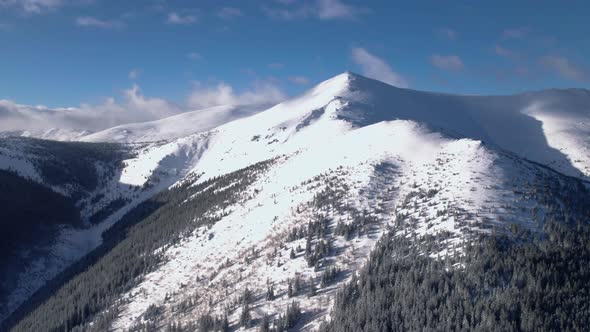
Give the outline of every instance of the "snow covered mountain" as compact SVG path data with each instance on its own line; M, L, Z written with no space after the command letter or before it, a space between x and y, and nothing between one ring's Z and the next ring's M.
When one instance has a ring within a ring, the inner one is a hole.
M240 106L230 105L225 105L183 113L155 121L136 123L123 125L111 128L92 134L86 135L77 140L89 142L115 142L126 143L167 141L206 131L225 123L254 114L269 107L269 105L244 105Z
M540 235L548 222L566 216L576 220L588 220L590 213L586 204L590 199L586 180L590 175L590 92L583 90L551 90L511 96L458 96L401 89L347 72L322 83L302 95L261 112L197 133L178 138L196 127L170 128L193 116L184 114L161 121L115 128L85 138L123 142L152 141L132 146L133 155L121 161L121 167L107 192L123 193L148 188L143 194L126 196L129 202L114 210L93 234L112 228L94 241L95 254L81 267L71 270L76 275L32 299L11 319L16 331L77 326L87 330L169 329L203 323L212 330L225 324L251 331L267 324L306 330L315 329L327 318L338 291L364 264L380 238L405 239L424 256L460 265L470 243L482 236L508 234L518 228ZM210 109L210 113L223 112L243 114L241 109ZM9 157L3 165L23 159Z
M29 137L49 140L64 141L109 142L129 143L140 142L153 142L174 139L205 131L234 120L251 115L266 109L273 105L261 104L233 105L224 105L184 112L178 109L176 114L150 121L146 121L138 114L136 121L132 121L134 114L138 112L132 108L116 110L115 113L121 113L118 118L107 112L111 109L101 111L72 108L64 109L51 109L39 106L35 107L14 104L8 101L0 100L0 138L7 137ZM122 122L126 124L112 126L118 122Z
M4 131L0 132L0 138L19 137L27 137L58 141L75 141L79 140L83 137L91 134L93 132L86 130L63 129L61 128L51 128L47 129L32 129L24 130L8 131Z

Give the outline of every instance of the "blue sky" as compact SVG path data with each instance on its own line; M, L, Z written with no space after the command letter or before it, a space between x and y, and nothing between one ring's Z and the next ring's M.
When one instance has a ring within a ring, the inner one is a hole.
M274 101L300 93L314 84L347 70L353 71L401 86L424 90L472 94L502 94L556 87L590 87L590 25L587 18L590 8L586 1L416 1L291 0L193 1L136 0L122 1L100 0L0 0L0 98L22 104L58 107L101 104L135 98L135 102L163 101L182 107L194 108L229 101Z

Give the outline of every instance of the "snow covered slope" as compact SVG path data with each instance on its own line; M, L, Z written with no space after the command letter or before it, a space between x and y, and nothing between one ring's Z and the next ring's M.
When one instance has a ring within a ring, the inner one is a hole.
M184 177L183 169L193 164L192 158L197 157L202 149L199 145L190 145L199 143L198 137L192 137L190 144L183 144L182 140L173 144L163 146L156 144L146 145L124 145L105 143L57 142L17 137L0 139L0 170L8 170L44 186L74 201L80 214L80 222L77 226L62 224L54 230L43 226L45 242L33 245L23 245L8 254L12 265L1 265L0 270L13 272L2 280L0 291L0 321L4 318L47 282L102 243L101 234L135 206L157 193L167 188ZM9 290L4 289L4 284L11 285ZM150 152L146 157L144 152L147 147ZM19 220L7 221L18 225ZM45 221L41 220L37 223L43 225Z
M348 72L320 84L298 98L287 101L258 114L223 125L211 131L208 151L194 170L223 174L258 161L270 158L280 152L295 151L301 147L316 144L337 133L383 121L399 120L410 120L427 126L431 129L459 138L470 138L515 153L524 158L547 165L567 175L586 178L590 175L590 93L584 90L552 90L509 96L465 96L440 94L398 88ZM149 124L147 130L136 135L157 140L158 134L149 135L150 128ZM312 124L319 121L323 125L304 130Z
M514 152L526 158L549 165L569 175L580 176L588 176L590 172L589 147L590 121L590 92L586 90L550 90L510 96L465 96L430 93L397 88L352 74L348 74L348 90L339 96L347 103L347 107L339 112L339 116L356 125L364 125L384 120L403 119L413 120L456 135L480 140Z
M211 131L206 139L206 147L189 174L199 175L198 183L262 161L283 156L245 193L243 201L223 209L228 214L211 227L200 228L187 235L182 242L164 251L168 261L124 295L121 311L113 326L120 331L146 322L146 313L158 306L169 322L178 321L187 323L200 312L227 316L231 325L238 326L240 319L240 299L245 288L253 292L252 321L261 320L266 314L276 318L295 298L309 318L298 327L307 329L317 325L326 314L338 286L360 267L380 235L389 227L399 227L399 236L422 238L427 236L439 238L436 247L424 252L435 257L460 254L463 245L476 235L507 232L512 224L534 231L542 225L542 218L550 209L547 197L534 196L522 188L541 188L549 178L568 179L520 158L519 154L573 175L581 175L569 161L570 156L548 146L542 124L528 113L531 103L551 97L543 93L508 97L476 97L440 95L396 88L352 74L347 73L324 82L302 96L250 117L229 123ZM325 234L311 239L312 251L327 245L329 254L319 254L321 263L313 263L303 249L307 246L305 238L289 235L312 232L310 222L324 223ZM341 278L322 283L325 273L336 266ZM290 296L288 287L296 279L304 285ZM312 284L323 284L318 296L308 296ZM270 286L277 295L271 300L264 297ZM193 304L181 314L177 308L188 302ZM563 110L583 116L585 112L567 108ZM352 228L353 237L342 236ZM583 140L575 151L586 148Z
M272 106L268 104L228 105L219 106L185 112L184 109L154 100L152 104L143 104L139 99L137 103L130 103L124 106L115 104L109 102L102 107L93 109L79 108L64 108L52 109L42 106L33 106L21 105L5 100L0 100L0 138L7 137L30 137L50 140L65 141L109 142L129 143L134 142L150 142L175 139L208 130L224 123L248 116ZM147 109L137 110L138 105L147 107Z
M83 137L91 134L93 132L86 130L80 130L57 128L51 128L47 129L34 129L14 131L6 131L0 132L0 138L17 137L29 137L49 140L62 141L75 141L79 140Z
M210 108L188 112L154 121L121 125L82 137L78 140L89 142L118 142L122 143L166 141L209 130L220 125L240 118L249 116L267 108L269 105L248 105L238 106L229 105L225 106L218 106Z
M324 82L299 97L204 132L176 138L183 133L199 132L201 114L182 115L157 122L120 127L89 136L91 140L152 141L135 147L136 155L124 162L112 192L133 192L134 188L147 188L143 195L130 195L136 203L165 188L193 187L263 161L272 160L272 164L241 193L238 201L209 212L216 222L204 226L177 230L181 240L155 250L166 259L144 275L112 304L108 324L117 331L152 323L161 329L174 322L189 324L202 314L226 316L233 327L240 325L245 288L252 292L249 302L252 322L259 322L267 315L276 319L294 299L299 302L304 314L297 328L312 329L327 314L336 291L365 261L374 244L386 230L395 229L397 235L415 239L437 238L422 251L435 258L461 254L463 246L478 235L507 232L513 224L535 232L551 214L562 213L565 205L553 191L577 190L579 182L560 173L586 179L590 174L589 110L590 96L586 90L553 90L510 96L457 96L402 89L346 72ZM236 110L223 108L207 110L213 115L234 114ZM110 216L105 225L115 224L123 212ZM173 208L199 204L188 199ZM232 191L234 184L217 190ZM561 174L536 164L545 164ZM156 311L161 317L151 322ZM265 296L272 287L274 296Z
M590 92L583 90L554 90L510 96L497 96L493 97L445 95L397 88L350 73L345 73L322 83L305 94L248 118L229 123L211 131L209 150L196 168L207 172L217 168L214 173L221 174L273 156L280 152L294 151L303 146L316 144L337 133L380 122L400 119L414 121L451 136L470 138L516 153L522 157L547 165L568 175L588 177L590 170L590 121ZM320 121L324 125L305 130L310 124Z

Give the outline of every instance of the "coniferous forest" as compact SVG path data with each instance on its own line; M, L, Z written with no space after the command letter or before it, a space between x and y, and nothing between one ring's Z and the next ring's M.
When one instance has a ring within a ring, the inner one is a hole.
M48 188L28 179L19 176L13 172L0 170L0 226L2 230L0 237L0 271L4 272L0 285L0 299L5 299L6 295L15 287L15 279L21 268L19 252L25 248L48 243L57 234L59 226L64 225L77 226L81 224L79 212L72 199L57 193Z
M590 193L583 182L573 178L556 179L548 176L540 176L538 185L515 189L520 197L534 197L540 204L536 207L546 209L541 218L536 214L531 215L532 228L524 228L516 224L492 229L490 234L477 236L464 243L463 251L448 250L445 255L430 255L441 248L445 235L415 236L400 230L413 225L411 218L405 215L398 215L398 220L380 240L366 263L337 294L329 322L323 322L320 332L362 331L585 331L590 324L590 199ZM358 223L339 224L334 227L334 232L349 239L355 236L354 228ZM338 200L338 194L330 193L327 197Z
M373 331L585 331L590 323L590 195L586 184L575 178L555 176L549 171L538 173L535 181L513 189L513 194L521 199L533 198L538 205L531 209L530 224L525 226L507 220L487 234L467 232L468 240L447 250L444 255L431 255L444 247L446 233L422 236L412 235L415 225L412 217L402 213L395 215L395 225L389 225L362 268L352 273L351 279L338 287L329 319L319 325L320 332ZM4 322L0 329L15 331L107 331L130 299L122 296L169 259L162 253L191 236L207 236L193 232L199 227L210 227L229 213L227 207L250 199L256 194L248 189L276 160L268 160L231 173L199 183L200 174L192 174L183 181L137 205L102 235L102 245L60 274L37 292ZM230 323L227 311L220 315L207 312L177 320L175 316L164 318L167 312L163 305L151 305L128 331L231 331L242 328L279 332L298 329L304 316L299 303L304 292L307 298L316 298L345 273L338 266L328 263L335 253L334 238L353 242L371 234L372 227L380 223L373 210L357 210L346 202L346 185L339 182L337 176L328 174L302 182L311 186L321 183L326 187L314 195L310 205L313 211L303 223L290 229L285 235L285 244L301 240L301 246L289 248L289 260L304 257L306 266L318 273L317 278L301 279L297 274L284 285L270 283L264 295L252 293L247 287L238 300L239 321ZM76 201L10 171L0 171L1 220L18 220L22 222L5 224L1 247L8 254L23 243L44 241L36 234L50 234L60 225L76 226L81 223ZM253 318L255 298L263 296L272 303L283 285L290 303L277 314ZM117 160L127 153L113 145L88 146L81 144L79 154L95 160ZM82 191L96 186L92 169L79 171L74 161L67 167L50 161L47 165L67 178L70 171L83 174L74 181ZM195 307L195 301L189 297L168 308L177 315ZM97 213L99 219L125 204L116 200ZM436 193L432 190L407 194L401 204L411 204L408 197L431 197ZM327 215L351 215L348 221L336 221ZM59 145L50 145L59 154ZM69 152L61 159L69 160Z
M498 237L484 238L467 249L464 267L451 267L449 263L426 257L418 252L410 241L399 238L385 237L372 254L366 266L337 294L331 322L323 325L321 331L368 331L585 331L590 324L590 228L586 225L565 226L557 224L547 224L547 238L541 239L520 238L521 242L514 242L514 238Z
M589 196L587 189L575 180L553 181L547 180L544 191L538 193L540 200L549 207L537 229L524 229L514 224L508 232L482 236L467 243L462 254L433 259L427 252L442 239L430 236L417 239L402 235L395 229L407 222L403 217L383 235L364 266L337 293L330 320L320 324L321 332L361 331L584 331L590 324L590 228L587 218L590 214L590 206L584 204ZM166 260L159 249L172 246L198 227L211 225L224 216L223 207L243 199L244 191L273 161L267 161L193 186L199 175L157 195L133 209L118 223L103 235L103 245L55 279L18 310L3 326L17 331L102 331L108 328L126 301L119 296L139 283L144 275ZM350 241L364 233L362 225L375 223L366 213L358 215L359 220L347 225L339 223L330 226L326 219L310 220L305 230L294 227L287 237L287 241L307 238L306 254L308 266L315 266L331 249L311 248L309 238L323 238L329 232ZM296 326L301 313L297 302L292 302L279 317L265 317L256 321L252 320L250 304L253 294L246 289L242 299L239 326L268 331L288 331ZM164 326L169 331L231 331L227 317L204 314L189 322L174 322ZM138 331L160 331L161 308L153 305L144 314L145 323L134 327ZM326 204L338 206L343 197L341 191L325 189L313 199L318 208ZM340 272L334 267L326 266L317 285L323 287ZM298 292L300 279L289 280L289 291ZM558 201L569 203L566 209L559 208ZM311 282L309 297L317 296ZM273 298L272 287L265 296Z
M124 303L116 300L119 296L141 280L141 276L153 269L165 260L160 249L172 246L179 241L183 235L188 234L198 227L210 225L219 220L224 214L208 214L207 211L223 211L223 207L240 199L243 190L256 179L257 175L273 161L268 161L255 164L244 169L194 185L195 178L151 198L127 213L120 222L103 234L103 244L84 259L68 269L39 291L3 323L2 329L10 328L15 331L105 331L117 314L117 308ZM95 323L91 326L87 325L91 320Z
M536 219L537 227L531 230L512 225L509 231L479 237L466 244L462 255L448 255L442 259L429 257L428 248L442 240L429 236L417 240L395 234L394 228L381 239L364 267L337 293L331 321L323 324L320 330L324 332L369 331L586 331L590 324L590 194L583 183L574 179L562 181L546 178L541 190L520 194L536 196L548 208L542 220ZM408 220L398 220L398 226Z

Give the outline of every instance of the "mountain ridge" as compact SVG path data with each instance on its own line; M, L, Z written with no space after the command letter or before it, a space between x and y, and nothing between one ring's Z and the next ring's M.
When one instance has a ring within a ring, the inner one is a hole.
M555 114L541 108L529 109L530 103L539 101L539 96L482 97L442 95L397 88L347 72L325 81L300 96L274 106L270 109L188 136L133 146L133 155L121 161L115 185L130 188L132 203L118 209L99 224L98 231L108 228L129 213L141 215L141 202L154 198L165 203L144 218L154 230L166 225L170 241L156 248L146 244L139 253L148 257L157 254L158 263L126 280L129 284L113 293L106 287L78 304L96 309L87 315L70 314L58 298L51 298L17 326L17 330L45 322L57 328L64 325L53 313L59 309L83 328L96 321L120 331L154 325L163 330L165 323L194 323L193 316L205 312L212 317L224 317L232 327L242 326L241 314L245 288L253 293L247 304L260 309L249 313L256 323L266 315L276 317L296 299L301 310L314 318L325 317L338 289L358 271L383 234L406 238L425 257L460 263L467 246L481 236L494 236L522 229L533 234L542 234L549 219L558 219L569 214L575 219L590 217L581 206L588 195L579 173L539 157L556 156L547 141L562 143L560 130L544 131L547 124L555 126L554 119L536 118ZM195 220L207 217L207 225L192 225L190 213L197 202L207 202L209 195L231 195L232 201L207 205L207 215L194 215ZM126 267L112 262L108 256L97 263L110 269L80 271L81 280L92 280L93 273L109 282L118 282L105 270L124 272ZM114 244L113 251L141 242L135 232L115 234L121 242ZM574 108L579 102L557 101L551 105L568 105L567 112L579 116L564 121L566 126L587 112ZM89 284L66 283L67 291L87 293ZM321 321L303 318L299 328L316 329ZM562 161L587 146L581 142L575 149L558 154ZM522 147L537 149L536 161L528 162ZM289 291L296 279L305 285L298 291ZM250 167L257 169L256 177L249 178L244 171ZM320 284L319 296L304 293ZM271 286L276 292L271 301L264 295ZM583 126L572 134L577 139L587 128ZM138 232L145 226L141 218L134 229ZM135 188L147 188L135 196ZM17 155L26 164L26 154ZM585 165L587 157L575 165ZM524 137L526 142L511 142Z

